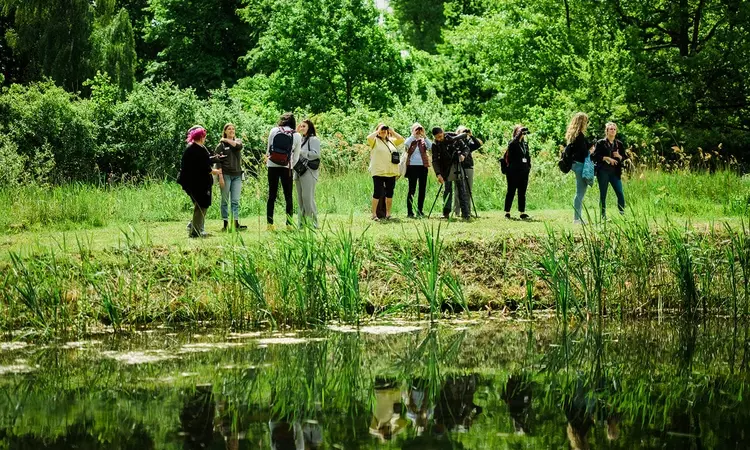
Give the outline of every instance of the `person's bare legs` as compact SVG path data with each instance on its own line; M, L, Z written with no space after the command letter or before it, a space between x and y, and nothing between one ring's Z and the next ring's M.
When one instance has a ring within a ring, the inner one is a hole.
M379 200L375 198L373 198L372 201L372 218L376 218L377 216L377 207Z
M389 218L391 217L392 200L394 200L391 198L386 198L386 217Z

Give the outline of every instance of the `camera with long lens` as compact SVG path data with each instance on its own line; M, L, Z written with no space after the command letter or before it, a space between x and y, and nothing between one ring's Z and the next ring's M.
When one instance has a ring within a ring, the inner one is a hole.
M529 128L525 127L520 130L520 134L525 135L531 134L530 133Z
M381 127L381 131L389 131L389 126L385 125Z

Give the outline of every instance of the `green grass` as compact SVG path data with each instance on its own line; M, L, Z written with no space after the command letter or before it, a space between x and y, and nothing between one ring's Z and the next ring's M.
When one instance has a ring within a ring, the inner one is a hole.
M473 222L405 219L375 223L368 219L369 177L365 174L349 174L322 180L318 193L322 231L266 232L264 210L265 195L257 182L247 184L243 196L243 222L250 226L246 233L219 234L218 204L211 207L207 228L213 239L187 240L185 226L191 211L185 196L175 184L163 183L105 188L81 185L45 188L32 186L0 193L0 203L7 212L0 220L0 227L8 231L0 240L0 328L8 331L23 327L48 335L106 325L118 330L138 325L212 320L234 328L319 325L333 321L357 323L366 310L380 314L419 315L427 311L436 320L447 310L516 308L524 304L527 313L553 307L562 322L571 317L629 316L650 313L731 314L736 317L748 315L750 242L747 219L748 180L728 171L713 174L641 172L625 183L629 205L626 217L580 227L572 225L573 178L544 167L537 168L530 189L529 209L535 221L505 221L502 211L505 189L488 160L477 168L476 195L481 218ZM399 181L393 213L403 218L406 182ZM588 213L596 218L598 193L595 187L587 196ZM432 182L428 205L437 187Z
M16 189L0 189L0 207L5 213L0 218L0 230L12 233L27 231L59 231L188 220L192 206L176 182L154 181L142 185L97 186L78 184L50 187L26 185ZM706 219L740 215L746 211L750 197L750 179L729 171L713 173L685 172L665 173L653 170L634 172L625 182L625 195L630 209L654 217L688 217ZM371 179L368 174L355 172L329 177L324 171L317 189L317 200L321 216L342 216L368 214L372 189ZM528 211L536 216L539 211L554 210L570 210L575 189L575 180L571 174L563 175L548 163L542 162L532 173L528 194ZM474 199L480 213L503 210L506 182L489 156L482 156L477 166ZM243 218L264 216L267 194L266 181L262 175L259 180L249 179L243 187L241 214ZM405 216L407 180L398 180L394 200L394 215ZM598 210L598 188L594 187L587 193L586 206L593 212ZM218 187L214 189L214 204L209 210L209 219L220 219ZM439 188L432 176L428 182L427 209L431 205ZM614 195L609 195L609 211L615 211ZM277 204L277 215L281 217L282 205L281 200Z

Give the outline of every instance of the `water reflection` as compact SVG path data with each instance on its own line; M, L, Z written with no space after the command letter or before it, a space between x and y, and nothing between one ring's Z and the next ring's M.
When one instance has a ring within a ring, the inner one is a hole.
M747 327L746 323L697 323L688 321L665 324L649 322L607 326L597 323L569 324L473 324L461 330L446 326L381 336L338 332L310 333L310 339L258 341L253 336L230 345L212 345L226 341L222 335L146 333L127 338L104 337L96 346L2 346L0 367L25 366L35 368L34 372L0 375L0 448L27 449L97 448L116 449L361 449L614 448L720 449L750 447L750 403L744 394L749 380ZM170 355L170 359L126 361L119 354L157 354Z

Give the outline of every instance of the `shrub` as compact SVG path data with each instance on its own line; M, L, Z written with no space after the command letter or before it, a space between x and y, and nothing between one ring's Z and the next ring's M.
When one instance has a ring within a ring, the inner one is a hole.
M60 181L91 178L96 170L95 164L98 148L94 138L96 129L92 121L90 103L80 99L75 95L67 92L50 81L45 81L24 86L15 84L2 90L0 97L0 125L9 139L18 146L18 154L24 157L28 168L34 168L38 161L38 155L48 149L53 157L55 169L53 181Z

